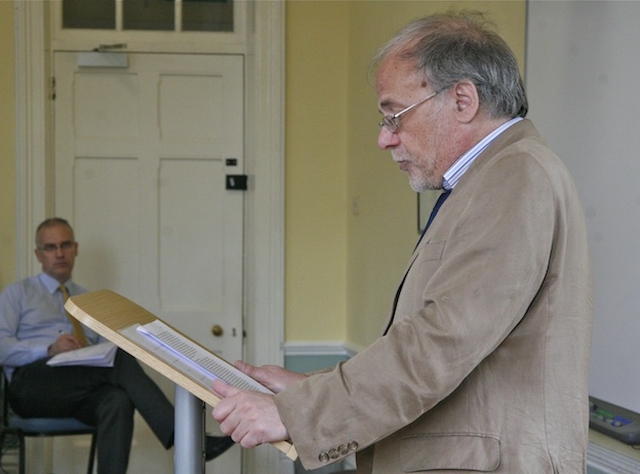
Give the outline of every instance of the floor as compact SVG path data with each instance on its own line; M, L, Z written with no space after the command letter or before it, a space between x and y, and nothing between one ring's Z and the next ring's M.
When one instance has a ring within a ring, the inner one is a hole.
M27 439L27 450L26 454L27 474L86 474L91 439L88 435L51 438L33 438ZM128 471L133 473L146 472L152 472L156 474L173 474L173 449L165 450L153 435L146 424L136 412L134 438ZM0 474L18 474L18 451L16 446L7 449L3 452L0 464Z
M87 465L91 439L88 435L50 438L27 439L27 449L26 456L27 474L86 474ZM155 474L174 474L173 449L165 450L159 443L146 424L136 411L134 437L128 472L133 473L151 472ZM299 461L295 462L293 471L297 474L309 473L318 474L326 474L342 472L355 467L353 455L343 462L320 469L308 471L303 468ZM3 451L0 463L0 474L18 474L18 455L17 444Z

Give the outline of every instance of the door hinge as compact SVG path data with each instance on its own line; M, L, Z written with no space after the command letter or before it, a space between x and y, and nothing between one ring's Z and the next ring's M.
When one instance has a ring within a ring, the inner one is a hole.
M226 190L247 190L247 179L248 181L247 175L226 175Z
M55 77L51 77L50 84L50 92L49 97L50 95L50 100L54 101L56 98L56 81Z

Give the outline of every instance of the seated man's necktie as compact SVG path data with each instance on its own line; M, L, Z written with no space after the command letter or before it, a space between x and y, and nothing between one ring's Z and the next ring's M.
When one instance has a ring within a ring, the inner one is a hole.
M89 345L83 327L79 321L73 317L65 310L66 313L73 326L74 331L73 332L74 335L83 346ZM60 285L59 289L62 293L64 302L66 302L69 297L67 289L65 285Z

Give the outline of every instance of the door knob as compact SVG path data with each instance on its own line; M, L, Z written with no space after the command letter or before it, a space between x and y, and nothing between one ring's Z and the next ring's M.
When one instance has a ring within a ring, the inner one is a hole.
M217 325L217 324L213 326L211 331L214 336L218 337L222 335L224 331L223 332L223 328L219 325Z

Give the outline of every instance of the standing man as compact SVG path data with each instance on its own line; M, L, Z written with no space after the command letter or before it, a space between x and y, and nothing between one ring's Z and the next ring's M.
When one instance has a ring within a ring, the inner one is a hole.
M50 367L46 363L53 355L100 342L100 336L69 317L63 308L65 294L75 295L86 291L71 280L78 244L75 240L73 230L65 219L51 217L37 227L35 255L42 266L42 273L10 285L0 294L0 362L9 381L8 396L12 407L18 415L25 417L74 417L87 424L97 426L98 474L124 474L127 469L132 438L134 409L138 410L163 446L168 449L174 444L174 411L172 405L159 388L145 373L134 357L118 349L113 368L80 366ZM207 436L205 459L210 460L227 450L234 443L230 438Z
M212 412L224 431L245 447L291 438L306 469L340 460L355 450L359 474L486 472L513 474L567 473L584 474L588 429L587 373L592 317L592 280L585 224L579 197L568 172L525 117L528 106L516 60L506 43L486 26L480 14L443 14L420 19L408 25L378 53L376 87L382 119L378 142L408 174L413 190L444 189L440 210L414 250L399 287L384 335L356 356L331 370L304 376L272 366L255 367L239 362L238 367L274 390L275 396L243 392L216 381L214 389L225 397Z

